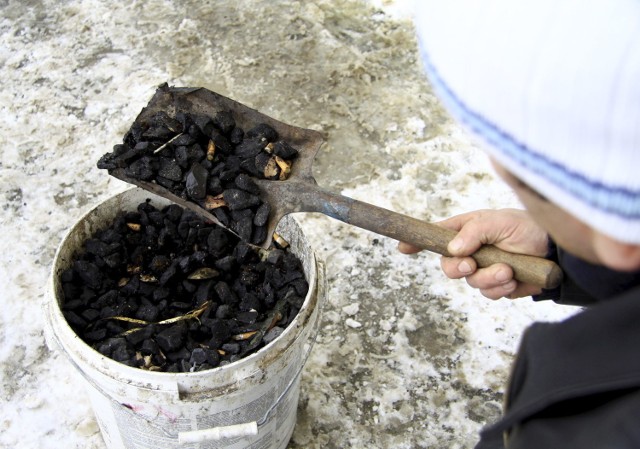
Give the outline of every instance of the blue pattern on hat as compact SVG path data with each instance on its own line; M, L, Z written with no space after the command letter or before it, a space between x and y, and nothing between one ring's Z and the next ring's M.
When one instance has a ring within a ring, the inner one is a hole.
M625 188L609 186L597 181L590 180L583 175L575 172L537 152L521 142L480 114L472 110L457 96L441 77L425 50L421 47L421 56L430 81L438 95L453 115L492 145L509 157L583 201L596 208L620 217L630 219L640 219L640 192Z

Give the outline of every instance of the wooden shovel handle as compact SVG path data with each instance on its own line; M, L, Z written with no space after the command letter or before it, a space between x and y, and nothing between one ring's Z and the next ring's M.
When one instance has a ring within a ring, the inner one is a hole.
M321 212L347 223L449 257L447 246L457 232L379 207L330 192L317 186L313 186L309 196L303 194L299 196L305 203L305 210ZM515 280L547 289L557 287L562 280L563 272L557 264L544 258L507 252L491 245L485 245L472 255L478 266L482 268L497 263L505 263L513 269ZM305 196L310 202L304 201Z

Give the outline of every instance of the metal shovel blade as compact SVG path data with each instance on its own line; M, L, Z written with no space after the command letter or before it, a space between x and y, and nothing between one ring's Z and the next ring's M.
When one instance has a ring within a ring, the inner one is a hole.
M267 225L267 238L261 245L266 248L271 244L273 233L281 218L286 214L298 212L319 212L355 226L447 256L447 245L456 232L423 221L331 192L318 186L312 174L313 161L324 140L319 132L289 125L272 118L240 103L204 88L192 88L170 87L164 85L159 87L152 99L136 118L135 123L145 125L157 112L164 112L173 118L180 112L206 115L213 117L220 111L231 111L238 127L250 129L259 124L266 123L276 130L280 138L298 150L299 154L292 165L288 178L283 181L254 179L261 191L260 198L271 206L271 212ZM562 278L562 270L553 262L537 257L508 253L490 245L485 245L473 255L479 267L485 267L500 261L513 267L516 280L546 288L558 286ZM182 206L190 209L213 222L220 224L216 217L195 203L182 199L156 183L137 180L126 176L123 168L109 171L111 175L167 198Z

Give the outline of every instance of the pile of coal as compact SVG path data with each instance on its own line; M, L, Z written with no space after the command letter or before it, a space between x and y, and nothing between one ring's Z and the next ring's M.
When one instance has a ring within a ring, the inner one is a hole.
M134 124L124 138L123 143L114 146L113 151L102 156L98 163L98 168L110 170L124 169L127 176L138 180L157 183L183 199L194 202L213 213L224 226L233 230L245 241L257 244L263 243L267 236L266 224L270 213L270 206L260 198L260 189L252 179L285 180L290 173L292 162L298 155L298 151L279 137L275 129L263 123L245 131L237 125L231 111L220 111L214 117L179 112L174 119L164 112L158 112L147 122Z
M150 370L173 372L191 372L213 368L245 357L276 338L296 316L308 291L308 285L299 259L285 248L273 247L267 251L248 244L222 228L204 221L195 214L176 205L170 205L160 210L145 202L137 206L137 211L120 214L109 227L97 233L86 241L82 253L76 256L70 268L61 274L63 297L61 307L68 323L82 339L102 354L124 364Z

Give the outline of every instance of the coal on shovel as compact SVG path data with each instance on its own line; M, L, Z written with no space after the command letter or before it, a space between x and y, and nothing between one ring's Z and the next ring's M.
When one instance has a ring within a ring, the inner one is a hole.
M232 217L245 225L230 228L243 238L266 248L271 244L277 224L284 215L297 212L319 212L352 225L447 256L447 245L456 233L442 227L334 193L318 186L312 174L313 160L324 140L320 133L281 122L228 98L206 89L170 87L165 84L159 87L152 99L135 120L132 129L144 137L145 129L150 139L165 143L149 150L145 142L120 150L119 164L102 164L113 176L167 198L228 229ZM516 280L546 288L556 287L562 279L562 270L553 262L537 257L510 253L487 244L472 255L480 268L499 262L512 266ZM190 135L184 129L180 130L177 118L186 114L198 118L196 133L205 133L211 141L200 156L205 165L214 160L216 153L231 154L235 145L235 156L231 155L217 174L219 178L210 178L198 162L192 163L194 149ZM249 186L225 194L207 195L205 184L214 191L218 190L218 179L232 179L234 167L259 176L239 180L237 184ZM158 181L151 181L155 170L162 174L163 183L170 184L176 179L184 179L189 192L179 197ZM141 154L162 155L168 145L175 145L179 150L174 158L155 161ZM159 117L165 117L166 125L159 130L148 125ZM229 208L253 207L251 218L241 212L248 209L224 211ZM260 236L256 237L251 222L262 223ZM260 204L250 191L254 185L258 187ZM125 167L128 158L136 161ZM241 130L251 131L243 135Z

